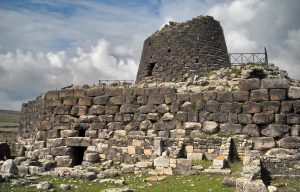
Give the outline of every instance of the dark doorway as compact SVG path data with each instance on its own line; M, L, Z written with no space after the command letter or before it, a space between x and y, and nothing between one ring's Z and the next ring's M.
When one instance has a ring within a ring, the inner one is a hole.
M84 154L85 150L86 152L87 147L75 146L73 147L72 148L73 154L74 166L79 165L81 165L83 160Z
M79 129L79 135L77 136L81 137L85 137L85 130L83 129Z
M156 62L152 62L154 63L149 63L148 67L147 68L147 76L152 76L152 73L154 68L156 64Z

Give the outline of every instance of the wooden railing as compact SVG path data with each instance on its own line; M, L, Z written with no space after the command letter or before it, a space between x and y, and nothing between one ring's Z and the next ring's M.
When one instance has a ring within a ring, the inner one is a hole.
M259 64L266 63L267 65L268 61L268 56L266 48L264 48L264 53L231 53L229 54L230 64L233 65L240 65L242 64L253 63Z

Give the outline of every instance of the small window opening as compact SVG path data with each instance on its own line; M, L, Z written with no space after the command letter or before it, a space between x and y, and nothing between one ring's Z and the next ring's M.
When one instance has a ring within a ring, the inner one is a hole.
M85 137L85 130L84 129L80 129L79 131L79 135L77 136L81 137Z
M199 61L199 59L196 59L195 62L198 63Z
M152 76L152 73L154 68L156 64L156 62L152 63L149 63L147 70L147 76Z
M151 46L151 42L149 42L148 45Z
M168 47L168 53L172 52L171 51L170 47L169 49Z
M74 160L73 162L74 166L79 165L81 165L83 160L84 154L87 148L88 147L75 146L73 148L72 146L73 156L73 160Z

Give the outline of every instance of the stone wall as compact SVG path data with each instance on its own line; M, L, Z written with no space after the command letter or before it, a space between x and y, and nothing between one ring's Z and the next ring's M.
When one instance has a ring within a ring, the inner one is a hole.
M176 88L167 86L142 88L137 85L122 87L101 86L85 89L65 89L57 91L50 91L35 100L23 105L18 143L27 156L36 156L40 159L46 159L55 161L57 166L71 166L79 162L76 157L79 148L84 150L83 161L97 162L100 158L129 163L152 161L164 152L171 158L202 159L202 155L209 160L222 155L231 158L243 158L245 150L254 149L259 150L262 155L269 158L268 162L272 162L273 148L281 148L275 155L290 153L291 157L284 162L292 161L299 162L300 100L300 87L289 86L289 81L285 79L241 79L239 83L239 91L231 92L223 92L209 91L198 93L189 93L179 92ZM274 175L283 169L272 169L273 164L268 166ZM229 145L231 150L226 149ZM300 173L293 170L296 174Z
M201 76L209 71L218 69L222 67L229 67L230 65L226 44L222 28L219 22L215 20L210 16L201 16L183 23L178 23L172 22L146 39L144 43L143 50L137 76L136 82L146 81L148 80L162 82L176 82L185 80L187 77L196 75Z

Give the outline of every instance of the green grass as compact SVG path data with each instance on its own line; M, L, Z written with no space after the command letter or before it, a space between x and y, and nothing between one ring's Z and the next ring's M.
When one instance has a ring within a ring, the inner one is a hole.
M201 165L204 169L206 169L213 165L213 161L209 160L193 160L192 163L193 166Z
M300 191L300 178L286 178L280 177L282 178L275 178L271 181L271 185L276 186L280 192L296 192Z
M180 192L184 191L193 192L209 191L218 192L233 192L235 188L229 187L225 187L221 185L221 182L224 177L223 175L210 174L192 175L179 175L167 176L166 180L154 182L143 182L147 175L143 175L139 176L131 174L127 175L123 175L126 181L128 181L126 186L133 189L137 192L168 192L166 191L175 192ZM44 177L40 177L39 181L49 180L54 186L56 190L54 191L59 191L58 186L63 183L66 184L70 184L78 186L78 189L72 189L71 191L79 192L96 191L100 191L109 188L122 187L124 186L109 184L101 184L94 182L83 180L63 178L58 178L56 179ZM23 192L36 191L35 187L24 186L22 187L11 187L9 183L0 183L0 191Z
M1 110L0 111L0 123L19 123L20 113L15 111Z

